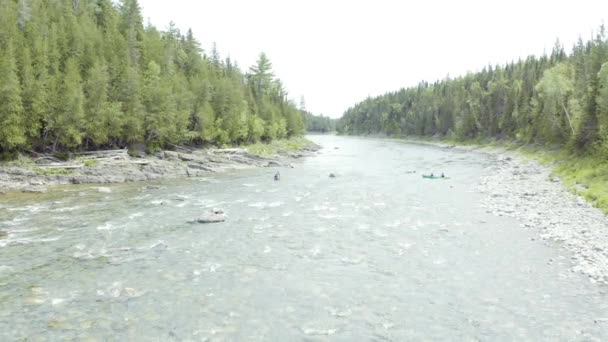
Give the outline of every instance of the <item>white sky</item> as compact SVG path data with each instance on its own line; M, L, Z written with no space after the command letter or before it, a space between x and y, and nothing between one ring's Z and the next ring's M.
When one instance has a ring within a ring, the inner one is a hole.
M370 0L337 1L325 0L294 1L290 0L210 0L206 1L178 0L140 0L144 17L160 29L166 29L172 19L184 33L190 27L207 52L215 41L222 57L230 56L244 70L254 63L261 51L267 52L276 75L282 80L292 99L299 103L300 95L305 97L307 109L315 113L338 117L349 107L368 97L414 85L422 80L433 81L449 75L453 77L481 69L488 64L503 63L532 54L550 53L556 38L560 39L568 51L580 35L586 41L602 22L608 23L608 0L547 1L521 0L501 1L483 0L432 0L428 1Z

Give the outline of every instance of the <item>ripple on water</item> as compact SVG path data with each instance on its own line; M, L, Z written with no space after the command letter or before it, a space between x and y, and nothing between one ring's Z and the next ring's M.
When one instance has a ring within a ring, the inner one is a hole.
M70 212L83 208L83 206L75 206L71 207L66 207L51 209L48 211L55 212Z
M334 335L339 332L339 329L334 327L327 327L321 324L317 325L318 324L310 324L312 325L308 325L301 327L301 331L306 335L311 336L329 336Z
M277 202L269 202L271 203L263 202L257 202L249 204L249 207L257 208L259 209L263 209L274 208L279 207L283 205L283 202L279 201L275 201Z
M326 307L326 309L332 316L336 317L343 318L351 316L353 312L352 311L350 308L341 309L333 307Z
M132 220L133 219L145 216L143 212L137 212L132 214L131 214L127 217Z
M14 272L14 267L5 265L0 265L0 275L5 274L9 274Z
M134 288L125 286L120 282L115 282L111 284L111 285L104 289L98 289L96 293L100 297L107 299L127 299L140 297L147 293L145 290L138 290Z
M35 205L28 205L24 207L18 207L8 208L9 211L27 211L31 213L44 211L48 210L48 205L37 204Z
M97 227L97 230L104 231L112 230L116 230L118 227L113 224L109 222L107 222L102 225Z
M275 226L271 224L256 224L255 226L254 224L253 231L254 233L258 234L262 233L270 228L274 227Z
M18 216L20 217L16 217L9 221L6 221L0 222L3 225L11 227L12 226L16 226L28 221L30 221L30 218L26 216Z
M221 206L227 203L225 202L221 202L211 201L204 204L205 209L206 208L213 208Z

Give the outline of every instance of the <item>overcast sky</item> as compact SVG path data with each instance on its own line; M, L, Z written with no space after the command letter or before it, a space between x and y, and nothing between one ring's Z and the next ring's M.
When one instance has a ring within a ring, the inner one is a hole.
M377 0L341 1L319 0L296 1L284 0L218 0L210 1L174 0L169 1L140 0L144 16L160 29L166 29L172 19L184 33L190 27L207 52L215 41L223 58L229 56L245 70L254 62L261 51L265 51L273 64L275 74L281 78L291 97L298 103L301 95L305 97L307 109L315 113L338 117L349 107L368 97L414 85L423 80L433 81L448 76L457 76L479 70L490 63L503 63L533 54L549 53L558 37L568 51L580 35L586 41L603 22L608 22L608 0L549 1L519 0L503 1L451 0L433 1Z

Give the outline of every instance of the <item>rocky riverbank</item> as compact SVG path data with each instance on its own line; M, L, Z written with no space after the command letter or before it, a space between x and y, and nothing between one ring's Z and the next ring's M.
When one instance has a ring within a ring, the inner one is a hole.
M560 244L572 253L570 260L550 260L547 262L569 262L573 272L579 272L588 276L592 282L608 284L608 217L599 209L594 207L581 196L574 194L567 189L560 178L552 175L552 167L538 162L502 147L475 145L457 145L439 140L434 141L414 139L405 139L409 143L434 146L442 148L487 153L496 161L491 171L481 182L480 190L488 195L483 204L490 213L501 216L513 217L519 221L523 228L537 230L539 238L547 242Z
M512 153L504 154L495 149L496 163L488 176L484 178L480 187L488 196L484 204L489 212L497 215L513 217L521 222L523 228L537 230L541 239L558 243L562 245L571 252L572 270L587 275L594 282L608 284L608 217L600 210L592 206L580 196L570 193L558 178L551 175L551 168ZM548 262L558 262L558 260L549 260Z
M21 165L10 164L0 165L0 193L19 192L46 192L51 186L69 184L102 183L117 183L155 180L163 178L188 177L196 177L229 170L243 169L261 167L293 167L293 162L300 158L314 154L320 147L311 143L295 151L280 151L276 154L271 156L259 156L241 148L164 151L151 155L130 156L125 150L95 158L88 157L75 162L36 164L32 162Z

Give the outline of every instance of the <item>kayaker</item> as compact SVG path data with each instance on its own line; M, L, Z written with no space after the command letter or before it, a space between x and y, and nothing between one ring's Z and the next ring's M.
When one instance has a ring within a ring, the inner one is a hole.
M434 177L434 174L432 173L431 172L430 177Z
M280 180L280 174L278 171L274 176L274 180L276 181Z
M444 173L441 173L441 178L445 178Z

